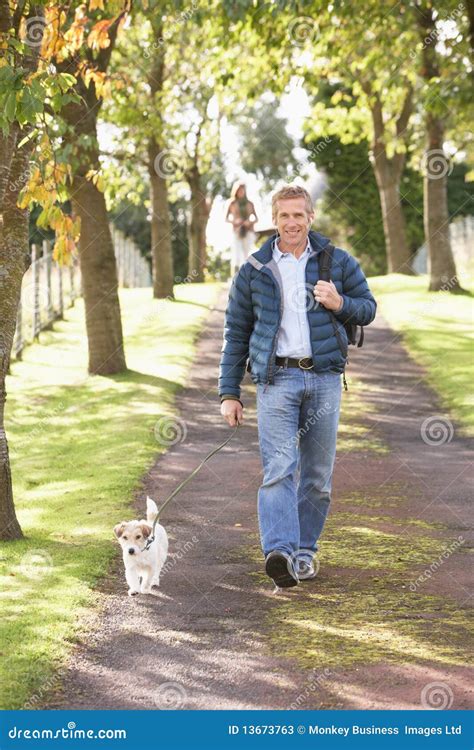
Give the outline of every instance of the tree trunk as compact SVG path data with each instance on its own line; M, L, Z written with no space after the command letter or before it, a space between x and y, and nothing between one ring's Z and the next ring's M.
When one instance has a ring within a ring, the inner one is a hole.
M447 187L447 180L449 172L449 163L444 153L444 122L436 113L426 111L426 148L424 160L424 223L425 239L428 250L430 279L429 284L429 291L447 290L454 293L463 291L458 278L450 241ZM436 27L432 7L418 7L416 14L423 44L422 58L423 60L422 75L428 85L437 85L431 81L440 77L440 72L435 44L429 44L423 40L436 38Z
M362 80L362 87L367 95L373 123L372 162L380 197L387 256L387 265L389 273L413 274L411 259L411 252L407 241L406 226L400 195L400 183L406 159L405 150L397 150L393 157L388 157L386 145L386 132L382 102L378 93L373 91L369 82ZM413 93L412 88L409 84L406 89L403 105L395 123L397 140L402 146L406 147L408 127L413 105Z
M79 258L82 278L89 354L89 370L91 374L107 375L125 371L126 367L118 289L116 262L104 194L85 176L91 169L100 170L96 119L99 108L93 83L87 89L80 78L76 86L82 100L80 104L74 103L68 104L61 113L70 127L67 139L77 150L78 166L74 173L71 200L74 213L81 217L79 248ZM80 136L88 135L88 145L78 145Z
M387 267L389 273L413 274L411 263L411 252L407 240L405 219L399 191L400 187L400 178L395 178L389 164L380 165L380 163L375 165L374 169L380 197L382 215L387 255Z
M447 168L448 162L443 155L443 129L440 120L428 114L427 119L427 150L425 156L424 197L424 221L425 237L428 249L430 278L429 285L429 291L460 291L461 287L457 276L455 263L450 242L447 190Z
M196 165L186 175L191 193L191 219L189 225L189 250L188 273L191 281L200 282L204 282L204 270L207 264L206 231L209 215L209 210L207 197L202 188L201 183L201 176Z
M13 122L6 134L0 132L0 540L15 540L23 537L14 506L8 443L5 430L6 376L8 372L21 292L22 278L30 263L28 238L29 226L29 209L19 209L17 203L19 194L27 182L34 140L28 141L18 148L19 141L31 133L32 127L29 123L20 130L17 122ZM44 17L44 8L31 2L24 15L22 6L11 17L10 4L2 0L0 4L0 32L3 42L12 27L18 40L21 19L33 18L38 21ZM26 43L33 42L27 55L21 57L21 63L26 72L31 75L37 70L39 55L38 32L42 35L42 25L38 23L26 23ZM2 58L5 54L6 44L2 45Z
M126 369L118 288L116 262L104 196L93 183L78 173L73 179L72 202L74 212L81 217L81 230L79 244L79 255L86 320L89 355L89 372L93 374L106 375L121 372Z
M3 177L0 192L1 205L0 244L0 329L0 540L20 539L23 535L14 508L8 444L6 436L4 420L6 397L6 376L8 372L21 292L22 278L30 263L28 242L29 210L17 208L18 194L26 182L28 173L28 167L32 148L28 142L20 149L16 149L16 144L31 128L21 131L14 122L8 136L0 135L1 172Z
M173 286L174 282L174 277L172 247L172 232L169 212L166 180L160 170L159 164L164 155L155 138L151 137L149 143L148 151L149 161L148 166L150 179L151 204L152 208L151 229L153 288L153 297L158 298L174 298Z
M153 45L154 50L148 77L148 83L150 87L150 109L160 125L158 129L154 127L150 136L148 146L148 167L150 178L150 193L152 209L151 230L153 287L153 294L155 298L174 297L174 278L172 244L172 230L170 221L166 178L169 174L167 162L167 152L163 149L161 135L161 106L159 98L162 91L165 78L165 45ZM150 18L154 38L164 40L163 19L161 14L152 14Z

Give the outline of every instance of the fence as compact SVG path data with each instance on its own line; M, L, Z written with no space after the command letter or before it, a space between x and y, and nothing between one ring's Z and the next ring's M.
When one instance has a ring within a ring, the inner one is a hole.
M13 354L17 359L21 359L23 348L39 337L40 331L50 328L55 320L63 318L65 309L73 306L77 297L82 296L80 266L76 256L68 266L61 265L52 259L52 242L44 240L41 246L32 244L32 263L23 278L13 349ZM134 242L111 224L111 230L117 266L119 287L149 287L152 283L149 265Z
M474 216L469 215L456 218L449 226L451 246L458 272L462 273L468 276L472 275L473 265L474 225ZM418 250L414 258L413 267L417 274L422 274L429 273L430 264L426 244L423 244Z

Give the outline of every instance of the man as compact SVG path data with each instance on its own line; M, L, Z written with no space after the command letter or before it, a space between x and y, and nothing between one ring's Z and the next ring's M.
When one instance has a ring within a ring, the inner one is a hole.
M338 247L333 250L331 281L319 280L318 258L329 239L310 229L314 217L310 195L302 187L289 185L277 191L272 200L272 216L278 233L251 255L233 279L226 312L219 378L221 413L230 426L243 423L243 404L240 398L240 386L246 367L257 386L257 407L259 442L263 469L263 481L258 493L258 512L261 541L267 575L281 588L297 585L300 580L309 580L315 577L313 560L329 507L341 394L341 377L347 360L347 337L343 324L348 321L365 327L375 318L376 304L360 266L353 256Z

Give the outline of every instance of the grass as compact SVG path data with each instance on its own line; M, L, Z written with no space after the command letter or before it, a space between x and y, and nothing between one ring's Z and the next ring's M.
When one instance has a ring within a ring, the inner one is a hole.
M414 359L425 369L427 381L440 396L443 407L451 412L465 434L474 434L473 383L474 378L473 317L473 299L467 295L454 295L447 292L427 292L428 280L427 276L409 277L398 274L391 274L386 276L369 278L369 284L383 315L392 328L402 334L403 342Z
M385 515L372 515L367 508L367 491L362 498L354 494L339 499L336 510L329 515L319 555L321 568L315 583L302 584L287 597L278 597L266 616L266 628L269 647L273 652L295 658L303 669L334 670L377 662L464 665L466 644L470 639L470 617L468 607L463 608L445 596L435 596L423 590L423 585L412 587L420 573L448 549L455 538L446 540L446 526L438 523L433 524L408 516L402 519ZM381 501L386 498L399 507L406 503L406 493L403 486L386 484L382 487L374 487L374 497ZM259 570L252 575L257 584L268 589L268 580L261 569L261 552L255 536L255 543L244 552L259 565ZM460 547L458 553L467 554L469 550ZM387 525L396 527L387 532Z
M186 379L194 352L194 344L208 310L222 285L214 284L184 284L176 288L177 302L152 300L150 289L122 290L121 294L128 372L110 377L88 376L83 306L80 300L66 315L66 320L55 325L55 330L41 333L41 343L25 349L23 362L14 362L7 383L8 394L6 424L10 447L15 503L25 539L0 545L0 569L2 616L0 627L0 707L13 709L33 707L54 680L81 628L81 622L95 602L94 584L103 576L116 549L111 529L122 515L129 516L133 495L140 487L140 480L158 452L164 452L172 440L179 439L182 423L176 418L177 406L176 398Z

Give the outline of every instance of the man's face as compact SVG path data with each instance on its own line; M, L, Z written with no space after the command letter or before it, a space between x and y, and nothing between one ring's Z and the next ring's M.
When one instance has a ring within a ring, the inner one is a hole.
M302 197L277 200L278 209L275 224L279 234L286 246L290 248L299 246L305 241L313 219L314 213L307 213L305 199Z

